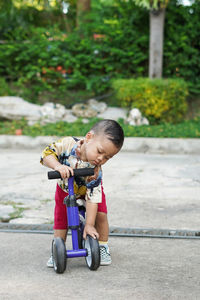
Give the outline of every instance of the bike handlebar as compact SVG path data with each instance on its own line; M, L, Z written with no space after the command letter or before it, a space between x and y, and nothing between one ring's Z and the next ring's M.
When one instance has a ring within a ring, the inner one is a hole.
M74 176L90 176L94 175L94 168L81 168L79 169L73 169L74 173ZM61 174L57 171L49 171L48 174L48 179L57 179L61 178Z

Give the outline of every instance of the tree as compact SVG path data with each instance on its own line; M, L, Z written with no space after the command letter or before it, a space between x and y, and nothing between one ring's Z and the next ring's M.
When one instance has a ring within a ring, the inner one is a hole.
M77 0L77 5L76 22L76 26L78 27L82 24L80 23L84 23L85 20L86 22L85 18L90 11L91 7L91 0Z
M149 77L152 78L160 78L162 77L163 55L163 48L164 32L164 28L165 10L169 1L170 0L135 0L135 2L138 6L142 6L150 10L150 32L149 55Z

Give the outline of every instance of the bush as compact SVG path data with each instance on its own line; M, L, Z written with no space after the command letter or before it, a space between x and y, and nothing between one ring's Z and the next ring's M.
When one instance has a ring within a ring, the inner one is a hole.
M11 90L10 90L9 86L5 80L4 78L0 78L0 96L7 96L12 94Z
M183 118L187 110L187 105L186 98L188 94L187 86L184 80L178 79L157 79L139 78L137 79L131 79L117 80L113 81L113 87L116 93L116 95L122 107L137 108L142 112L142 114L146 117L153 123L171 122L173 123L180 122Z
M190 6L184 6L178 3L179 1L174 0L170 0L168 6L166 10L165 29L164 45L163 70L163 76L168 78L177 77L183 78L187 81L188 85L189 92L194 95L200 95L200 67L199 44L199 40L200 24L199 20L200 12L200 5L199 1L193 1L193 4Z
M64 95L67 91L84 89L97 95L109 91L112 79L148 76L149 28L149 11L134 5L134 0L124 1L119 0L111 1L103 1L93 0L92 4L90 22L78 29L73 26L75 19L75 1L70 1L70 9L74 8L65 19L66 25L72 29L67 31L58 10L48 10L40 11L27 6L19 8L8 6L13 1L0 1L0 33L1 37L0 48L0 75L12 82L19 81L27 86L26 94L30 94L35 102L39 97L41 92L46 91L51 94L59 92ZM200 10L199 1L195 1L191 6L183 6L176 0L171 0L166 10L163 57L163 76L167 78L183 78L187 81L189 90L194 95L200 95L200 71L199 38L200 24L199 20Z

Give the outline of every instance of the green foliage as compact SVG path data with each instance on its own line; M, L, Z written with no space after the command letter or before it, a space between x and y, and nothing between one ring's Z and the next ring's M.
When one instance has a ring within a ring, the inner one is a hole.
M129 79L117 80L113 81L113 87L116 92L116 95L120 102L122 106L132 108L138 108L142 113L145 116L152 122L156 123L167 122L180 122L183 118L187 110L187 105L186 98L188 94L187 86L184 80L178 79L156 79L152 80L147 78L140 78L136 79Z
M70 8L67 18L62 14L58 4L53 8L40 11L35 8L26 6L18 8L13 5L11 0L2 2L0 13L0 33L2 42L0 44L0 76L6 78L7 82L14 82L20 92L25 98L35 102L40 100L44 92L53 95L57 95L57 100L64 99L64 94L80 90L86 90L96 96L108 91L111 87L112 79L125 78L147 77L148 72L149 34L149 14L147 10L135 5L135 0L123 1L124 0L104 1L93 0L90 21L78 31L75 27L75 0L70 0ZM197 1L190 7L179 6L176 0L170 0L166 12L164 48L164 78L183 78L188 82L189 92L196 95L200 94L200 58L199 54L200 8Z
M170 0L169 4L166 11L165 28L164 56L164 64L163 69L164 73L164 77L179 77L183 78L187 81L190 93L194 95L200 95L200 58L199 51L200 45L199 41L200 41L199 35L200 31L200 5L199 1L195 1L193 5L185 7L177 4L175 0Z
M86 89L93 92L97 95L102 93L110 88L110 79L115 78L126 77L133 73L137 75L143 76L147 68L148 60L148 26L137 31L131 25L148 24L146 16L146 12L136 10L134 5L131 1L128 7L122 2L119 7L114 7L106 6L102 10L102 6L94 5L95 12L91 15L91 21L88 25L84 27L84 37L78 32L74 31L70 34L63 34L56 26L52 26L51 30L44 28L34 28L33 26L12 28L5 36L7 42L0 45L0 73L9 80L13 81L20 80L20 83L26 84L28 89L32 90L33 97L39 97L40 92L47 90L53 93L56 90L61 90ZM57 72L56 68L61 66L66 73ZM116 22L113 22L113 8L115 13ZM102 38L96 37L99 33L106 36ZM132 9L131 17L127 17ZM141 18L146 21L141 22ZM145 36L141 33L145 31Z
M170 0L135 0L135 3L139 6L144 7L148 9L156 9L156 10L160 8L166 7L169 1Z
M9 86L5 80L4 78L0 78L0 96L7 96L12 94L11 90L10 90Z
M0 122L0 134L15 134L16 129L22 129L22 134L34 137L41 135L43 136L47 135L60 136L84 136L97 121L97 118L92 118L88 124L83 124L81 119L79 119L74 123L58 122L54 124L49 124L42 126L38 123L32 126L28 126L25 120L18 121L14 121ZM170 138L200 138L200 118L196 118L198 119L183 122L178 124L165 124L150 126L131 126L124 123L122 119L119 122L123 129L126 137L156 137L161 138L165 137Z
M145 137L166 138L200 138L200 118L196 118L198 119L183 122L178 124L172 124L168 123L164 124L149 126L144 126L146 125L135 127L128 125L124 125L122 120L121 123L126 137Z

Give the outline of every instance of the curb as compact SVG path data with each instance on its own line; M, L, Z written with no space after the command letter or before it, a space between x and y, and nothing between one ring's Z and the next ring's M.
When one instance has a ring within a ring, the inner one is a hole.
M144 138L140 137L132 138L127 137L125 139L122 151L127 152L143 153L158 154L200 154L200 139L187 139L179 138L181 139L173 138ZM0 135L0 149L38 149L38 151L44 150L44 147L56 140L60 137L52 136L38 136L34 138L32 137L26 136L4 135Z
M109 231L109 236L122 237L131 237L154 238L166 238L187 239L200 239L200 232L192 230L166 229L156 228L128 228L122 227L110 226ZM20 224L0 223L0 232L23 233L49 234L53 234L53 224ZM71 231L68 233L71 234Z

